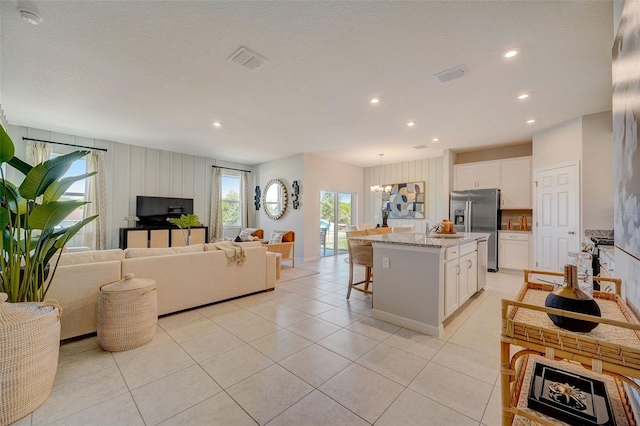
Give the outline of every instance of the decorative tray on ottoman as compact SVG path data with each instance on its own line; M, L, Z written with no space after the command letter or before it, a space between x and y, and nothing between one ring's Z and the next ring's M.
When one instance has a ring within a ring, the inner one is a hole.
M528 401L528 407L537 411L573 425L606 426L616 426L605 383L603 381L581 375L536 362L534 369L532 385L529 390Z

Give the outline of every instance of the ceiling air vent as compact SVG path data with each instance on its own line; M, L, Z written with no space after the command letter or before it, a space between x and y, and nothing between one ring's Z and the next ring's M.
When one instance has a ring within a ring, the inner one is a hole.
M421 145L413 146L415 147L413 148L418 150L427 148L428 146L427 144L423 144Z
M465 76L465 70L463 65L455 67L435 74L434 75L441 83L445 83L452 80Z
M253 70L259 67L268 61L267 59L252 51L244 47L242 47L233 54L227 59L250 70Z

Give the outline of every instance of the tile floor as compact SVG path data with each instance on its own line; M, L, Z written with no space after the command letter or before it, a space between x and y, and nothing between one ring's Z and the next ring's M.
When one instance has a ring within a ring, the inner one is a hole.
M514 297L521 284L521 275L489 274L487 289L473 297L446 326L444 336L435 338L371 318L370 297L355 291L350 301L345 300L348 266L341 256L298 264L298 268L318 270L320 274L278 284L275 290L160 318L156 338L141 348L119 353L101 351L95 336L61 344L58 371L51 396L39 409L15 425L319 425L496 425L500 424L499 381L499 305L501 297Z

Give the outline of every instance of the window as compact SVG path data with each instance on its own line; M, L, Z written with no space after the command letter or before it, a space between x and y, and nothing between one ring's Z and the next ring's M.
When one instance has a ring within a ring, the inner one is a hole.
M73 200L84 201L86 198L86 179L77 181L72 184L60 199L61 200ZM77 176L86 173L86 160L82 158L73 162L71 166L64 175L63 177ZM73 225L82 220L83 216L83 207L80 207L69 214L65 220L59 225L62 227L68 227ZM62 154L51 154L50 160L59 156Z
M241 180L239 176L234 176L222 175L222 208L223 226L241 226L241 207L240 203L241 195Z

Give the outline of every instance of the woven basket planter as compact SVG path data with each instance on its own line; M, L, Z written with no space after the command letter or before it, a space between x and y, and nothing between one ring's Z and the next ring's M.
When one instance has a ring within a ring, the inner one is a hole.
M99 342L102 348L108 351L122 351L132 349L143 345L152 340L156 332L157 318L157 297L155 280L134 278L133 274L126 274L123 280L102 286L99 298L97 332Z
M60 317L63 311L56 302L51 300L40 303L5 303L8 296L4 293L0 293L0 425L4 426L13 423L37 409L47 399L50 394L57 369L60 339Z

